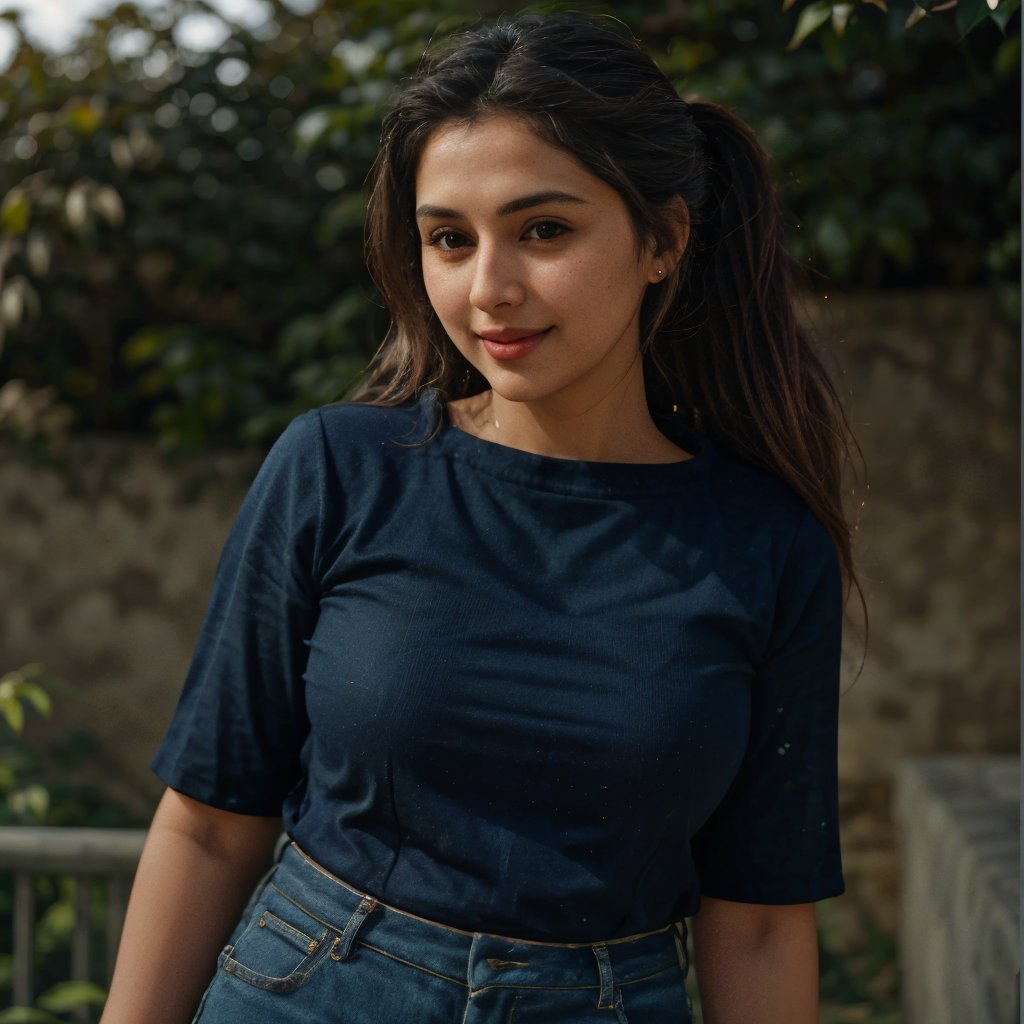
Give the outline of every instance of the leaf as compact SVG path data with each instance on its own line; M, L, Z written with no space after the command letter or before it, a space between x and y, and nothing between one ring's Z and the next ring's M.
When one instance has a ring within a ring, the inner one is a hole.
M29 222L29 207L25 190L18 188L13 188L6 195L0 208L0 227L7 233L13 235L23 235L27 229Z
M7 722L12 731L16 733L20 733L24 724L24 710L19 700L13 696L0 696L0 713Z
M99 126L101 122L101 117L97 109L89 101L80 101L65 108L64 117L64 125L69 128L82 134L91 135Z
M845 31L849 19L855 8L854 3L840 3L833 6L831 15L833 28L837 36L842 37Z
M20 325L24 308L24 300L21 291L13 280L9 286L0 292L0 315L5 326L15 329Z
M36 277L44 277L49 270L52 248L46 236L41 231L32 231L29 236L26 251L26 257L30 268Z
M1000 28L1005 33L1007 25L1011 17L1021 7L1021 0L999 0L998 6L991 12L990 17ZM1020 41L1019 34L1012 38L1016 39L1019 55L1019 47Z
M12 793L8 798L8 802L14 812L20 816L29 816L34 820L41 822L44 820L49 807L50 798L49 793L43 785L33 784L18 792Z
M45 717L49 717L52 711L52 701L48 693L37 684L29 682L16 683L14 689L16 696L31 703L38 713Z
M832 15L832 5L824 0L817 0L801 11L794 34L786 48L786 52L791 52L798 48L804 40L829 20Z
M166 347L168 340L168 331L149 328L138 332L125 342L122 351L124 362L129 366L140 366L157 358Z
M120 227L124 220L125 212L121 197L115 189L109 186L100 186L93 193L91 197L91 207L113 227Z
M50 988L37 999L38 1005L44 1009L59 1013L68 1011L83 1006L101 1006L106 1002L107 992L96 984L85 981L68 981L59 983Z
M45 948L49 939L49 948L55 948L68 942L73 932L76 920L74 906L69 898L63 898L50 905L42 916L37 927L37 948Z
M88 206L86 192L82 186L76 183L68 190L65 201L65 214L68 224L76 231L83 229L87 218Z
M1021 41L1018 34L1005 39L998 49L993 60L993 67L998 77L1007 78L1016 73L1020 65L1021 55ZM996 15L993 15L993 20L996 20ZM1019 0L1015 2L1019 7Z
M966 37L970 32L988 18L991 14L986 0L963 0L958 5L956 12L956 25L962 37Z
M815 240L822 253L830 264L845 269L850 260L853 247L853 243L845 225L835 214L830 212L821 219L814 233Z
M919 193L907 188L898 188L884 194L880 197L873 215L878 223L899 229L911 231L927 227L931 222L931 212L927 203Z
M305 314L298 317L287 325L282 332L278 343L277 354L282 363L287 364L311 358L316 351L323 333L319 316Z
M0 1013L0 1024L64 1024L59 1018L42 1010L34 1008L15 1006Z
M914 247L912 238L908 233L890 225L881 225L876 232L876 239L880 248L890 256L902 267L908 267L912 264L914 256Z

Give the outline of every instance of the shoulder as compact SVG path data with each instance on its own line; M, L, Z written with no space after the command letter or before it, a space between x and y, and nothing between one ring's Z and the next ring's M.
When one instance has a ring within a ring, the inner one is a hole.
M772 603L790 598L799 603L813 591L834 596L842 594L842 575L839 556L833 537L808 503L790 484L771 472L716 450L706 473L708 502L705 512L717 522L716 530L723 544L723 572L733 578L737 588L752 576L761 580L773 596Z
M791 485L771 472L726 455L716 454L713 469L708 475L716 512L728 544L720 571L735 593L755 593L763 613L758 663L765 665L787 650L793 657L824 643L832 658L841 638L844 591L840 559L833 537L805 499Z
M426 400L421 400L397 406L388 406L351 402L340 402L313 410L321 424L325 440L329 447L349 444L354 440L363 444L408 445L423 441L429 436L432 426Z
M257 494L271 489L286 490L294 501L312 501L315 495L323 495L339 479L356 480L378 471L385 464L399 460L403 452L421 450L430 433L423 401L406 406L387 407L353 403L342 403L311 409L294 417L280 434L264 458L251 489Z
M367 460L378 461L381 455L394 455L421 445L431 436L431 422L423 400L407 405L392 407L350 402L341 402L312 409L298 415L286 426L272 447L266 459L266 467L303 466L308 468L330 466L356 465Z
M784 547L802 537L819 542L823 538L831 545L828 533L806 501L793 486L774 473L733 456L716 450L707 473L709 498L735 530L749 534L763 534L767 529Z
M429 393L412 402L397 406L389 406L350 402L337 403L316 409L307 415L315 418L320 437L320 464L328 507L348 514L358 510L360 515L383 514L383 509L392 505L400 494L418 492L435 485L436 444L430 443L438 431L437 404Z

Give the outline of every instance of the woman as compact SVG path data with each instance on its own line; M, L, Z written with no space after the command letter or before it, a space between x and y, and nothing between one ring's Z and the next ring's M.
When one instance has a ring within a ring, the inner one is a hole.
M826 376L793 319L789 262L763 153L744 124L715 105L685 103L635 43L601 20L525 16L468 34L404 90L385 122L368 215L368 258L393 322L357 400L299 416L271 451L232 529L181 704L153 767L168 785L140 864L105 1022L157 1022L202 1021L559 1022L688 1020L683 918L695 915L696 967L707 1024L805 1024L818 1018L814 901L843 891L837 838L836 741L842 581L854 579L838 484L846 425ZM280 829L293 841L243 912Z

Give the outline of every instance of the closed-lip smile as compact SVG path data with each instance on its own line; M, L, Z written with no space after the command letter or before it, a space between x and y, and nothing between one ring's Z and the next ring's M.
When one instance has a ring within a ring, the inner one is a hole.
M517 361L527 356L541 345L552 328L550 326L545 328L506 328L482 331L478 333L483 347L491 358L504 363Z
M549 328L538 328L518 329L507 328L498 330L486 330L477 332L478 336L484 340L503 344L515 342L534 337L544 334Z

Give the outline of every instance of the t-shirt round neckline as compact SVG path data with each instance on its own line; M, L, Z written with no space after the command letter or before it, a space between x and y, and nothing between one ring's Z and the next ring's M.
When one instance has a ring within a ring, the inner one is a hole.
M437 389L427 389L419 399L439 447L447 456L494 476L537 489L572 495L602 497L640 495L681 491L690 486L695 478L704 474L713 455L711 446L705 437L683 425L674 426L670 438L691 455L689 459L664 463L632 463L578 460L538 454L480 438L461 429L451 422L446 405Z

